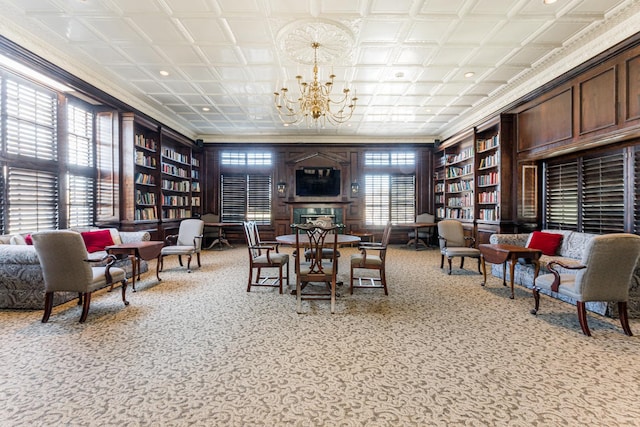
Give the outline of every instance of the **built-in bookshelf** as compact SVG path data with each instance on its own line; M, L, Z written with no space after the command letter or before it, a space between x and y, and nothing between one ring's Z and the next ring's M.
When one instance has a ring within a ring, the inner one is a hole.
M197 155L196 152L192 152L191 165L191 199L192 215L199 218L202 214L201 191L200 177L201 171L200 159Z
M514 232L515 192L513 186L514 160L514 130L513 115L503 113L474 128L461 133L444 142L434 154L435 185L434 200L435 211L437 219L458 219L464 223L466 232L476 237L477 243L487 243L491 234L502 232Z
M477 197L476 201L477 209L477 220L493 222L500 220L500 183L501 179L500 172L500 139L496 129L492 129L484 134L478 134L476 140L476 153L477 169L476 173Z
M170 221L179 220L192 217L191 199L192 181L192 164L191 147L177 140L175 136L165 132L162 136L161 161L161 201L162 221Z
M439 188L444 188L444 194L441 200L444 200L444 204L436 214L439 218L454 219L469 221L474 220L474 208L475 204L474 191L474 163L475 153L474 146L469 139L446 149L444 153L444 185Z

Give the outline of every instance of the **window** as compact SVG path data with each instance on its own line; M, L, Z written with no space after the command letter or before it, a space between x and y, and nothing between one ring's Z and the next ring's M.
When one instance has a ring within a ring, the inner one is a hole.
M58 228L58 181L56 173L27 169L9 168L7 177L8 211L8 223L5 233L10 234L54 229Z
M413 222L415 219L415 175L370 174L365 176L365 221L367 225L385 225L389 220L393 223L402 223Z
M247 174L226 174L221 176L221 222L230 222L255 221L259 224L267 225L271 223L271 213L272 187L271 176L267 175Z
M93 214L95 203L95 186L93 178L77 175L67 174L68 204L68 227L88 227L94 225Z
M86 166L94 166L93 120L92 112L73 105L69 105L67 110L68 120L68 162L71 165Z
M365 154L365 165L370 166L396 166L415 165L415 153L411 152L369 152Z
M270 152L249 152L231 151L221 152L221 165L234 165L267 166L272 164L272 157Z
M545 204L545 218L546 228L578 230L578 169L577 160L550 165L545 168L545 187L546 191Z

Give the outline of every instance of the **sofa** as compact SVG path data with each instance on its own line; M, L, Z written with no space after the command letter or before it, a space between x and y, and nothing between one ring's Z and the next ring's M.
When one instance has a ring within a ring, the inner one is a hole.
M0 309L44 309L44 284L41 267L34 247L27 243L29 234L0 235ZM150 240L150 234L146 232L121 232L114 228L109 228L109 233L114 244L125 243ZM78 297L77 293L66 293L60 292L54 294L54 306ZM129 259L119 259L113 265L125 269L127 277L131 277L132 267ZM102 259L106 254L105 250L97 250L87 254L89 259ZM144 261L140 261L140 272L148 272L148 264ZM98 230L94 228L74 230L81 232L89 232Z
M583 253L588 243L596 234L585 233L567 230L542 230L543 233L550 233L562 235L560 243L554 255L541 255L539 260L540 268L539 275L546 274L550 272L547 266L551 261L560 261L571 266L580 265ZM534 283L535 266L525 259L520 259L514 268L514 282L531 289ZM628 305L629 317L640 318L640 265L638 265L630 284L630 291ZM490 236L490 244L508 244L526 247L534 233L520 233L518 234L494 234ZM586 302L587 310L610 317L617 317L617 304L608 302ZM503 265L493 264L490 269L493 276L503 279ZM549 295L574 305L576 301L565 296L554 293L544 292ZM567 270L559 267L555 269L562 273L576 274L576 270ZM506 279L510 280L509 268L506 268Z

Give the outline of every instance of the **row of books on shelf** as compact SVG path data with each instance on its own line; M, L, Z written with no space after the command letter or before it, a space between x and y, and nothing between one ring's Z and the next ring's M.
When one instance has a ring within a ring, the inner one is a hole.
M488 150L499 146L499 135L497 134L489 138L485 139L479 139L477 142L477 151L480 152Z
M135 163L138 165L155 168L157 166L157 162L156 158L145 153L141 151L136 151L136 156Z
M136 190L136 204L141 205L155 205L156 203L156 198L155 193L149 192L145 192L138 190Z
M149 207L145 208L139 208L135 209L134 218L136 221L147 220L152 220L157 219L157 211L155 207Z
M472 180L460 180L462 181L454 182L447 184L447 192L454 193L465 191L473 191L474 187L474 181Z
M157 143L154 139L145 137L144 135L140 134L136 134L134 138L134 143L136 146L146 148L146 149L155 151L157 148Z
M496 208L492 208L490 209L479 209L478 214L478 220L491 221L497 221L499 220L498 209Z
M155 180L153 176L149 174L141 173L136 173L135 178L135 182L136 184L155 185Z
M168 174L185 178L189 177L189 174L187 170L176 166L171 164L163 163L162 166L162 172Z
M444 204L445 198L443 194L440 194L435 196L435 203L438 204Z
M477 182L479 186L499 185L499 176L497 172L492 172L487 174L481 175L477 177Z
M444 192L445 186L445 184L440 182L435 184L435 191L436 193L440 193Z
M473 208L468 208L443 207L435 209L437 218L448 219L459 219L470 220L474 219L473 214ZM488 221L499 221L499 212L497 208L493 209L479 209L477 220Z
M491 191L489 192L482 192L478 193L478 203L491 203L495 204L499 203L499 193L496 191Z
M191 184L191 191L194 192L200 192L200 183L196 181L192 181Z
M195 179L199 179L199 175L200 175L198 170L192 169L191 174L191 178Z
M485 168L494 167L499 165L499 152L495 152L497 153L482 158L479 163L479 167L480 169Z
M191 165L194 167L200 167L200 160L194 157L192 157L191 161Z
M190 203L189 196L164 195L162 197L162 204L165 206L189 206Z
M469 164L462 167L448 167L446 170L446 177L449 179L463 176L468 175L473 173L473 164Z
M180 208L169 208L167 209L163 209L163 219L175 219L190 218L191 216L191 211L190 209Z
M182 192L190 192L190 181L176 181L164 179L162 181L162 189L164 190Z
M466 194L460 197L449 197L447 200L447 206L452 207L472 207L474 203L473 199L472 194Z
M469 220L473 219L473 208L452 208L446 207L448 208L440 208L436 209L436 215L438 218L455 219L465 219Z
M469 147L456 154L452 154L446 155L446 164L451 164L456 163L472 158L474 155L474 151L473 147Z
M176 151L170 148L163 148L162 150L162 154L164 157L178 162L190 164L190 156L187 154L183 154Z

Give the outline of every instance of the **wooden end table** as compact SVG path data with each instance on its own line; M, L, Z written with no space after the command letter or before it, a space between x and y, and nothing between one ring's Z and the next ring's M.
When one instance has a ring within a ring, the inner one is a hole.
M510 298L514 300L514 274L515 264L519 258L524 258L531 259L535 267L534 280L538 276L539 270L539 259L542 254L542 250L526 248L519 246L507 244L480 244L478 247L481 253L481 262L483 274L483 279L482 286L486 285L486 269L485 260L491 263L503 265L503 286L506 286L506 263L510 261L510 278L511 294Z
M132 265L132 286L133 292L136 292L135 284L136 282L136 275L138 276L138 280L140 280L139 264L139 259L146 260L156 259L156 276L159 282L160 281L159 270L161 250L164 246L164 241L141 241L108 246L104 249L110 254L117 255L125 255L129 257Z

